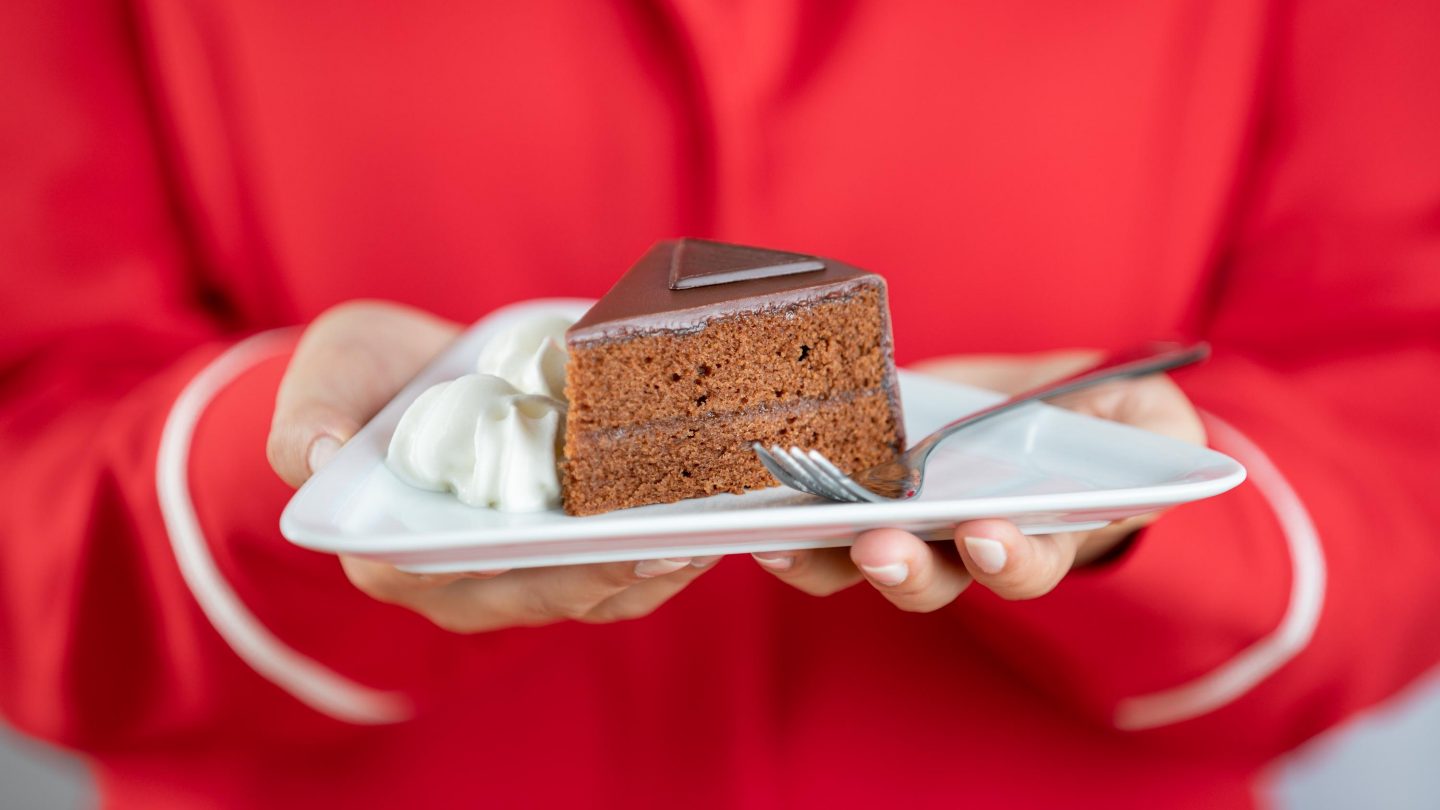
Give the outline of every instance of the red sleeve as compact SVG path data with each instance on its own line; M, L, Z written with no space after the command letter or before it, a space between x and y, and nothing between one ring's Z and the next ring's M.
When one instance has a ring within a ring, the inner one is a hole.
M1440 544L1437 540L1440 426L1435 403L1440 394L1440 97L1440 4L1418 0L1377 5L1326 1L1290 4L1296 16L1280 34L1273 86L1260 127L1257 166L1215 287L1215 302L1203 331L1216 347L1212 363L1178 375L1180 384L1207 414L1211 443L1248 465L1248 483L1226 496L1173 510L1151 527L1125 557L1111 565L1075 573L1049 597L1006 605L981 592L959 614L1021 670L1068 702L1105 721L1181 745L1206 746L1263 757L1284 750L1397 689L1440 659Z
M199 261L186 249L146 102L132 22L121 3L77 3L64 11L39 2L4 4L0 19L0 117L0 459L0 710L28 732L89 751L134 747L159 737L224 727L227 734L332 733L349 722L383 722L404 716L416 675L441 635L419 618L368 600L346 583L333 559L290 548L274 528L288 493L265 464L264 439L289 341L272 337L243 342L201 303ZM157 476L170 484L157 496Z

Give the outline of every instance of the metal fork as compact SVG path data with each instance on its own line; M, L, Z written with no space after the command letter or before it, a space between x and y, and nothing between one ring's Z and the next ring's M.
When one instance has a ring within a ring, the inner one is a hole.
M1090 368L1019 394L951 422L913 445L895 459L848 476L821 453L792 446L787 450L776 444L767 449L758 442L751 445L762 464L785 486L832 500L847 502L880 502L912 498L919 494L923 486L925 464L931 452L943 441L963 429L1030 403L1049 399L1112 380L1138 377L1182 367L1205 359L1211 351L1207 343L1184 344L1164 342L1146 344L1112 354Z

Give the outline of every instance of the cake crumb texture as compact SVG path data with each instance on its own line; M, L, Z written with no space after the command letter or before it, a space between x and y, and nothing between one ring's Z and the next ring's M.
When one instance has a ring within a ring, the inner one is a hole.
M781 407L696 420L680 419L642 428L591 432L581 435L562 467L566 512L575 515L590 515L633 506L776 486L775 480L753 454L752 443L795 445L819 451L849 473L892 459L896 453L894 420L886 394L878 391L820 403L803 402Z
M855 285L795 306L729 314L689 328L655 329L624 337L570 342L567 381L569 407L562 474L565 512L587 516L629 507L775 486L776 482L754 455L751 443L793 445L820 451L848 473L890 460L904 447L897 393L894 389L889 329L883 282L876 283Z
M682 415L696 418L806 399L820 399L846 392L876 389L886 382L888 371L888 335L882 309L882 290L871 286L810 305L780 311L729 316L690 332L663 332L570 347L567 390L572 414L569 427L581 430L629 425Z

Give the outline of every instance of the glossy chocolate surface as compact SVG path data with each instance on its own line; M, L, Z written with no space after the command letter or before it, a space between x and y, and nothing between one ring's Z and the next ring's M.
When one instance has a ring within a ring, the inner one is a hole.
M621 338L661 330L681 331L701 328L713 318L785 308L841 295L865 285L885 287L881 276L831 260L700 240L665 240L654 245L581 320L571 327L566 336L571 343ZM678 258L681 268L675 276L682 280L721 275L726 280L673 290L670 282Z

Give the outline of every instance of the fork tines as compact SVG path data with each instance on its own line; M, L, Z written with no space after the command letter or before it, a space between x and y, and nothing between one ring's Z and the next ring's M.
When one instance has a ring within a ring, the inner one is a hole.
M783 484L789 487L832 500L847 502L865 502L871 500L860 492L860 487L822 454L817 451L806 451L792 445L788 450L776 444L768 448L755 442L752 446L762 464Z

